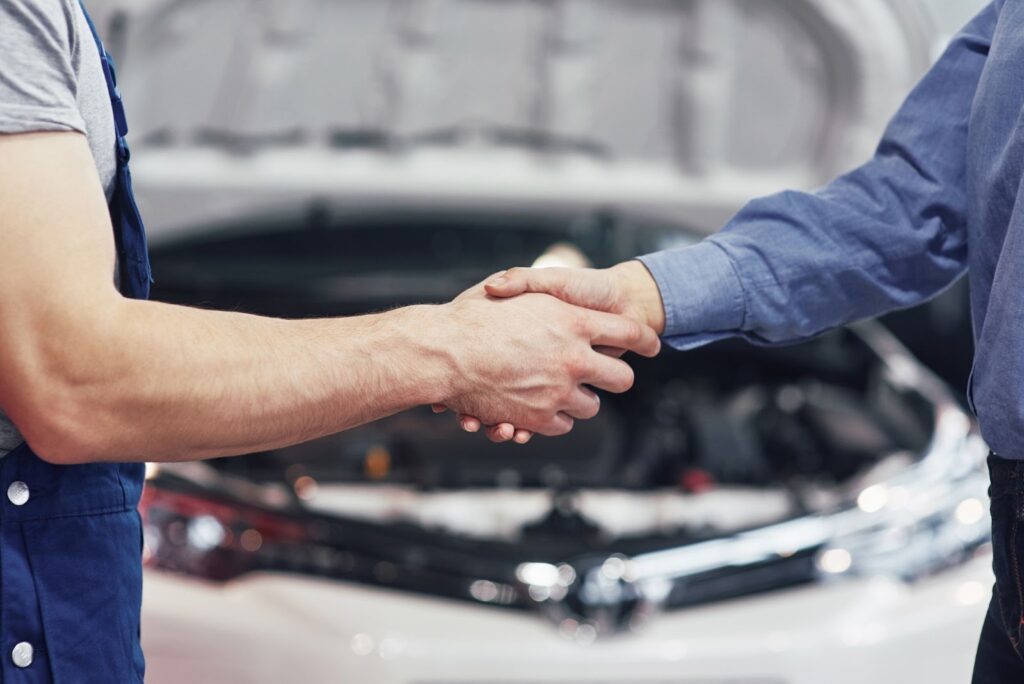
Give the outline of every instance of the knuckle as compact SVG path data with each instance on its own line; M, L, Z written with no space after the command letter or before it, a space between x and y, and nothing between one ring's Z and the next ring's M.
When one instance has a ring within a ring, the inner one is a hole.
M579 379L586 375L589 369L589 364L585 355L580 353L574 353L569 355L565 362L565 369L572 379Z
M644 337L644 332L642 327L639 322L628 318L624 331L626 338L629 342L635 344L642 341Z
M556 404L557 404L556 409L560 410L566 407L573 405L575 398L575 391L573 387L569 387L567 386L558 392Z

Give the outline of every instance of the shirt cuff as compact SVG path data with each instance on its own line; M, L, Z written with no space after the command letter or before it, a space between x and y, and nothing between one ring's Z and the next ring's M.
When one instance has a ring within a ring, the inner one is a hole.
M745 319L745 301L743 288L730 257L720 246L708 239L695 245L662 251L638 257L652 275L660 291L665 311L665 338L691 337L697 344L739 333Z

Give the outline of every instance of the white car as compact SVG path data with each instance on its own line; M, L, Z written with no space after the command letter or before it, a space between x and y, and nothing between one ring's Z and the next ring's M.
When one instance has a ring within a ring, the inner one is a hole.
M765 350L734 342L637 363L637 387L624 397L605 397L602 414L562 439L501 446L459 432L451 419L415 411L309 444L237 459L151 468L143 504L147 564L143 634L150 682L364 682L378 684L667 684L799 684L967 680L991 582L983 445L953 394L879 325L868 322L797 347ZM136 181L151 234L157 295L163 299L285 316L348 314L419 301L440 301L509 263L612 262L692 240L716 228L749 197L782 188L814 186L868 155L885 121L946 38L931 4L906 0L755 2L640 0L511 0L271 2L252 0L151 0L97 11L119 58L132 128ZM966 13L976 2L945 2L944 11Z

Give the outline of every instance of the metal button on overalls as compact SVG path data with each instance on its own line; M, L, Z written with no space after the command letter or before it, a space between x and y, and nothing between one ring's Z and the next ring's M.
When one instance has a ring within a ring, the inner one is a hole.
M62 466L41 460L25 442L0 459L0 491L6 490L8 501L0 506L0 648L10 656L0 659L0 682L7 684L129 684L143 682L144 661L139 638L142 585L142 527L137 508L142 489L144 468L142 463L92 463ZM132 193L125 119L111 60L92 28L108 88L116 133L117 178L109 209L116 243L119 287L124 297L147 299L150 277L145 235Z
M11 503L17 506L23 506L29 499L29 495L30 495L28 486L23 481L15 481L8 487L7 496Z
M32 645L27 642L20 642L13 648L11 656L15 665L20 668L25 668L32 664L34 652Z

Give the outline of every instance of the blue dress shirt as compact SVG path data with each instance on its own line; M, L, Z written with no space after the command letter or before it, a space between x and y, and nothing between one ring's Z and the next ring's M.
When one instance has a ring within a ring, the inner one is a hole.
M957 35L891 121L873 157L860 167L813 192L784 192L750 202L720 232L696 245L640 257L658 283L666 309L665 341L682 350L734 335L765 345L797 342L844 323L919 304L942 291L968 270L976 351L968 395L987 443L1006 458L1024 458L1024 192L1024 3L998 0L985 8Z

